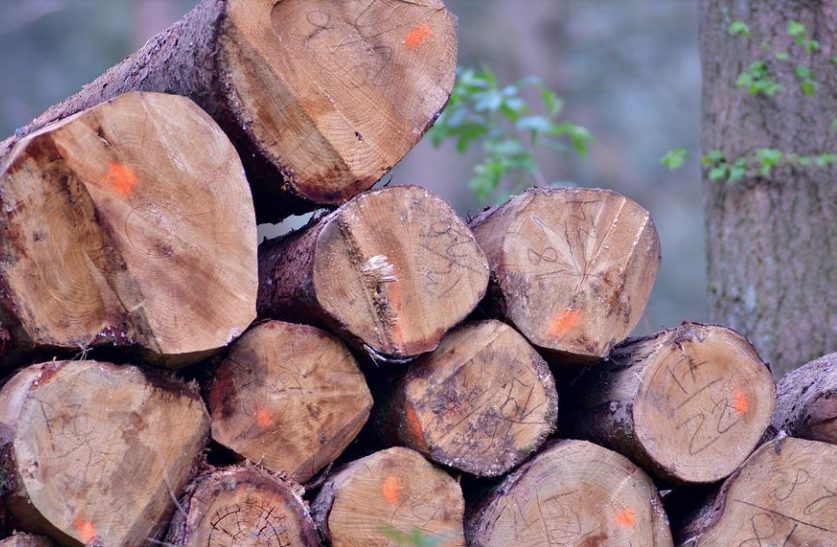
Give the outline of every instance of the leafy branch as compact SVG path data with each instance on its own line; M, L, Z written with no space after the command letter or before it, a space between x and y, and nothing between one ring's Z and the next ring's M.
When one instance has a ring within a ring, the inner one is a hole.
M429 133L432 144L437 148L447 141L454 140L459 154L466 154L475 144L481 147L483 155L482 161L476 165L469 185L479 200L485 203L498 198L502 181L511 180L513 192L533 184L543 186L549 183L537 164L537 153L542 149L553 150L567 156L571 151L584 158L593 137L587 129L568 121L559 121L563 108L563 100L536 78L530 77L509 85L501 86L492 70L484 66L480 69L460 69L449 103ZM528 90L539 98L533 105L524 95Z

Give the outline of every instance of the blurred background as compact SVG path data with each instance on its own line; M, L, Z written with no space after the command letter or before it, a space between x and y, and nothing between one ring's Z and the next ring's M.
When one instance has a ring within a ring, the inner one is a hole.
M670 148L685 147L694 159L699 155L700 85L696 8L691 2L660 0L445 0L449 8L458 15L460 36L459 63L463 66L490 65L507 84L530 75L538 76L565 100L565 118L588 128L596 138L587 158L552 156L539 158L549 180L614 189L631 197L650 210L662 239L663 261L657 284L639 330L643 333L707 317L700 174L697 162L691 159L682 170L670 172L658 162ZM54 103L71 94L193 8L197 0L0 0L0 141ZM444 197L464 216L480 210L467 184L476 157L458 156L452 143L437 151L426 142L419 145L393 173L393 183L416 183L427 187Z

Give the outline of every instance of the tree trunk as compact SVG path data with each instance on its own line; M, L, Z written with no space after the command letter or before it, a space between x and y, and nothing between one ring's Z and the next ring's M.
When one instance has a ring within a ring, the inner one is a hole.
M775 404L775 389L772 376L748 342L727 328L687 323L679 327L617 346L607 361L587 371L567 390L565 422L570 433L600 443L629 457L657 477L683 483L711 483L726 477L740 465L757 445L769 423Z
M736 473L726 480L717 495L679 533L682 547L717 545L730 546L768 545L785 546L826 546L837 545L837 473L837 446L811 441L787 438L768 443L759 448Z
M604 357L613 345L624 339L638 323L650 295L660 262L659 239L649 213L634 202L612 191L588 189L533 189L475 218L471 224L475 237L487 254L492 272L490 303L493 313L510 321L533 344L549 352L558 354L565 362L590 362Z
M2 292L0 320L9 332L5 362L14 362L23 352L40 349L81 350L94 345L136 346L148 357L176 367L194 361L227 344L255 319L257 282L256 229L252 200L241 163L227 136L202 110L186 98L153 93L130 93L47 127L19 141L0 165L0 254L0 286Z
M241 456L300 483L307 481L337 457L356 436L368 419L372 403L372 397L354 358L341 341L329 334L313 327L270 321L256 326L237 341L216 374L209 393L209 408L212 415L212 438Z
M714 321L730 326L752 340L761 355L772 364L776 376L837 348L837 291L833 290L837 281L837 187L834 168L785 166L773 170L769 175L749 176L733 184L705 181L705 198L710 300ZM837 132L830 126L837 115L837 71L831 61L837 54L837 3L805 0L744 0L732 3L725 0L701 0L701 47L704 79L703 96L703 151L720 150L730 162L765 146L786 153L807 155L837 152ZM785 88L774 97L748 95L747 89L736 89L736 78L753 62L764 60L770 77ZM788 36L788 22L793 20L804 24L810 35L822 45L809 54ZM804 96L794 72L798 65L810 68L816 81L816 96ZM749 25L751 38L732 37L726 29L737 19ZM791 59L785 63L774 57L777 52L787 52Z
M266 221L324 205L338 204L371 187L417 143L447 101L454 82L456 59L456 20L440 0L380 0L375 2L319 0L268 2L264 0L204 0L179 22L150 40L142 49L111 69L74 96L57 105L17 133L23 135L127 91L155 91L188 96L215 118L236 144L255 189L265 197L257 200Z
M466 317L483 297L488 281L488 268L485 257L470 231L447 204L426 190L411 186L397 186L363 194L307 228L264 246L259 258L260 286L258 305L259 315L326 326L357 347L383 359L402 360L433 350L447 331Z
M382 406L379 418L386 439L423 453L436 462L479 476L498 476L506 473L536 451L556 427L558 399L553 378L547 364L521 335L508 326L496 320L467 324L448 335L435 351L410 364L403 378L391 393L391 403Z
M439 547L464 546L463 533L464 500L459 484L451 477L425 460L420 454L410 449L398 447L382 451L350 463L330 478L324 485L312 506L312 512L324 539L333 547L387 545L433 545Z
M3 503L20 529L47 534L63 545L81 545L96 542L102 545L139 546L161 535L174 509L174 496L186 485L203 453L209 426L207 411L195 388L173 378L131 366L87 361L55 361L31 366L17 373L0 391L0 484Z
M183 546L204 545L213 547L270 546L319 547L320 543L306 503L302 499L303 490L255 468L225 468L200 477L191 485L180 503L180 511L175 515L166 538L166 545Z
M772 428L775 433L783 431L789 436L831 443L837 445L837 353L832 353L788 373L777 385L777 407L773 417Z
M616 453L584 441L561 441L553 444L507 477L474 506L466 522L466 535L469 545L476 547L534 547L548 545L596 546L601 545L630 545L648 547L672 547L671 535L661 501L651 479L627 459Z

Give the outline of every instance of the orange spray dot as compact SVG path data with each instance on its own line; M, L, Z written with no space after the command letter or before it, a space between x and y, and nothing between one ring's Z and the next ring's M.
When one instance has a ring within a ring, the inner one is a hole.
M78 534L80 540L85 544L91 542L97 535L97 531L93 523L90 520L76 519L73 526Z
M621 511L616 514L615 519L620 526L632 528L636 526L636 513L632 507L627 507Z
M110 188L120 195L127 196L133 193L137 182L137 178L133 171L128 167L124 165L116 163L111 163L104 180L106 186Z
M421 46L430 36L432 32L430 28L426 25L421 25L411 29L408 33L405 42L408 48L415 49Z
M578 311L567 309L557 316L552 322L550 326L549 333L550 337L559 338L576 327L580 324L582 314Z
M381 491L384 499L391 505L397 505L399 501L399 493L401 486L397 477L393 475L388 475L381 486Z
M735 411L740 415L748 413L749 409L749 402L747 397L743 390L739 389L736 389L733 394L733 398L732 405Z
M267 428L273 425L273 420L269 412L263 407L259 407L256 416L258 425L263 428Z

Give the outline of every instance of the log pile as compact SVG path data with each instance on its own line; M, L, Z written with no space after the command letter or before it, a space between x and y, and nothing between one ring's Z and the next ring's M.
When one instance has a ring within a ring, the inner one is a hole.
M420 139L446 101L455 75L455 20L440 0L356 2L325 0L203 0L188 16L119 65L0 145L0 545L508 546L837 545L837 362L833 353L787 376L778 386L750 343L726 327L691 323L630 340L648 301L660 263L660 242L648 210L614 190L534 188L465 222L441 199L417 185L369 189ZM304 228L258 247L255 223L325 205Z

